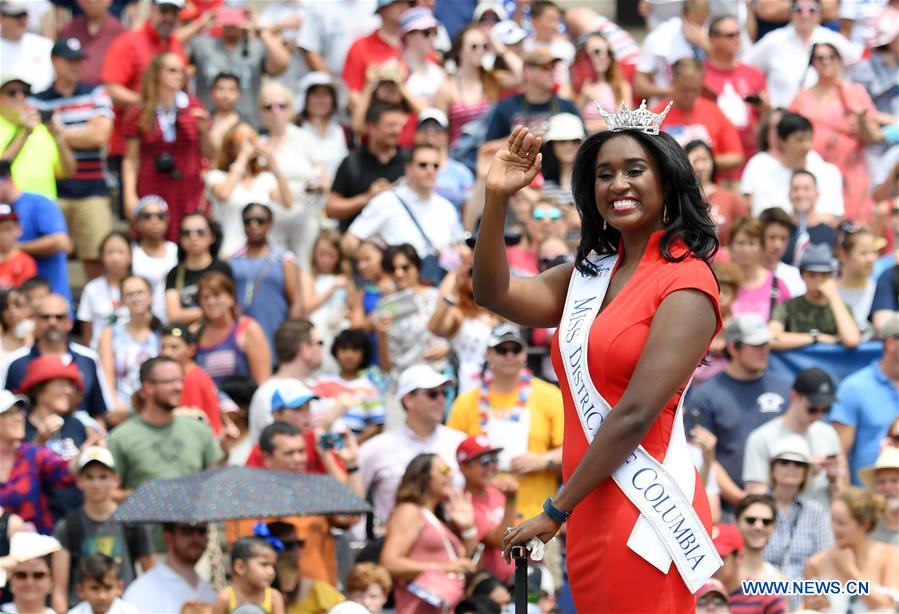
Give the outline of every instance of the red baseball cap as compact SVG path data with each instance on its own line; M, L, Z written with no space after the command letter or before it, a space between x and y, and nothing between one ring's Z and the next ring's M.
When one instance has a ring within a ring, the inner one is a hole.
M25 378L20 386L19 392L26 393L34 386L55 379L68 379L75 385L79 392L83 392L83 380L79 370L69 356L65 359L59 355L41 355L27 365Z
M714 545L718 553L723 558L735 552L744 550L744 540L742 535L736 527L730 524L720 523L713 527L711 535Z
M248 20L248 16L245 9L237 7L222 6L218 9L216 22L221 27L234 26L239 27L244 25Z
M496 453L500 452L503 448L493 447L487 437L483 435L471 436L464 440L458 447L456 453L457 461L460 465L468 461L485 454Z

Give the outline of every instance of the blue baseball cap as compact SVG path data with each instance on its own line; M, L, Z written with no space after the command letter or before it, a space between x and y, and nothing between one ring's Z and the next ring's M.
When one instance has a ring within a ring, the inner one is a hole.
M283 409L291 408L296 409L300 408L312 400L320 398L314 394L310 389L298 380L294 379L288 379L278 385L272 396L271 403L271 412L275 413Z

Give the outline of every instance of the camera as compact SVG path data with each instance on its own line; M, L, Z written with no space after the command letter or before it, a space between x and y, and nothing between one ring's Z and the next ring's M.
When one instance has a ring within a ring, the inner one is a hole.
M339 433L323 433L319 439L319 445L323 451L324 450L340 449L344 447L343 435Z
M167 152L163 152L158 154L154 155L154 164L157 172L164 173L168 173L174 179L180 178L180 172L175 167L175 160L171 153Z

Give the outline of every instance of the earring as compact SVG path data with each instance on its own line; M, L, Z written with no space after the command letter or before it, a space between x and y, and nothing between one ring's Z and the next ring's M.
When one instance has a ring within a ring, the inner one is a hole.
M603 230L607 230L607 223L604 217L603 219Z
M667 208L666 206L663 210L663 212L662 221L664 225L668 225L669 221Z

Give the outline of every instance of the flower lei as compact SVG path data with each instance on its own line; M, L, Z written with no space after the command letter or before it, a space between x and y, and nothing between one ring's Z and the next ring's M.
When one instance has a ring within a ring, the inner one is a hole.
M512 408L492 412L488 401L489 389L493 382L493 378L492 373L488 372L482 377L480 392L479 408L481 429L485 431L492 413L501 414L496 417L516 422L520 421L522 413L526 406L531 393L531 387L532 373L526 369L522 369L520 377L518 399L516 405Z

